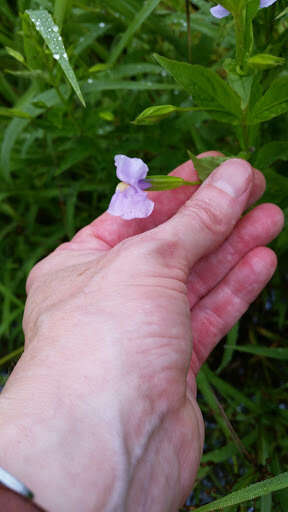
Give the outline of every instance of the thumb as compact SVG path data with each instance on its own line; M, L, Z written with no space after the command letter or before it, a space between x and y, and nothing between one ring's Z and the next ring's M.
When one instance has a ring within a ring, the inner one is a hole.
M179 250L189 268L200 258L221 244L231 232L246 206L253 183L253 170L248 162L238 159L232 159L225 162L215 169L196 192L178 211L171 219L154 229L154 234L161 239L173 241L178 250L173 253L179 255Z

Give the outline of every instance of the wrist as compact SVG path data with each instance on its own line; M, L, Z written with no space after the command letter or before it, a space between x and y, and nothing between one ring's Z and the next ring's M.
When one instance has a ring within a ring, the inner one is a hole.
M121 510L119 506L125 495L127 484L128 464L117 411L110 409L107 416L107 407L98 403L97 408L88 415L77 407L65 400L47 398L46 393L41 400L41 384L37 400L29 397L29 387L25 381L12 382L0 398L1 419L0 424L0 465L20 480L33 491L36 503L51 512L66 510L70 512L91 511ZM98 420L90 424L91 413Z

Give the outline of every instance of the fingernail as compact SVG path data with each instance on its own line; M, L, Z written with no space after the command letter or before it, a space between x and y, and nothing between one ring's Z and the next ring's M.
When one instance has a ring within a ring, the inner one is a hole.
M211 177L211 183L218 188L224 191L233 197L239 197L249 186L252 173L252 169L249 163L243 160L239 159L230 159L219 166L215 173Z

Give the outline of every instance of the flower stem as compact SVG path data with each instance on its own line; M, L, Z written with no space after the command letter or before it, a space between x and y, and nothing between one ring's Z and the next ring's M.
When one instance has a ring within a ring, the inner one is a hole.
M190 10L190 0L185 0L186 8L186 13L187 31L187 38L188 56L188 62L191 62L191 29Z

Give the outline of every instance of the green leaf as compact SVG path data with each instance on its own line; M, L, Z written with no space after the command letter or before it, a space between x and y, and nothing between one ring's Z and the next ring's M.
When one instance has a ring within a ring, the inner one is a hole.
M218 463L222 462L226 460L234 455L239 455L239 449L234 442L231 442L220 448L213 450L202 455L201 463L211 462ZM257 434L256 429L249 433L245 438L241 439L242 444L247 447L254 443L257 438Z
M226 157L211 157L199 158L195 155L193 155L188 149L188 154L193 163L193 165L199 177L202 181L206 179L216 167L217 167L222 163L230 158Z
M235 123L236 125L241 116L240 99L237 95L225 81L221 79L217 73L209 69L199 65L193 65L183 62L168 59L154 53L155 60L173 76L177 83L181 85L188 93L192 95L193 101L203 110L209 111L210 116L220 121Z
M137 13L118 43L114 48L111 53L110 57L108 61L110 65L114 64L135 33L140 27L147 18L156 7L159 4L160 0L146 0L143 5L139 12Z
M284 360L288 360L288 348L274 348L259 346L252 346L246 345L248 346L238 346L234 349L241 352L249 353L255 355L273 358L274 359Z
M50 14L45 10L27 10L26 12L35 26L37 31L40 33L50 50L54 58L58 63L62 69L65 75L84 107L86 105L74 72L69 62L68 57L62 39L60 35L58 26L54 22Z
M19 62L23 64L25 61L24 57L23 56L20 52L17 51L12 48L6 46L6 49L9 55L16 59Z
M288 487L288 472L286 472L269 479L249 485L248 487L242 489L231 493L226 496L201 507L200 506L198 510L202 512L207 512L218 511L226 508L230 506L242 503L246 501L253 500L257 498L279 490Z
M47 55L45 55L44 46L41 41L39 37L34 25L31 20L28 14L24 13L21 17L22 21L23 45L26 62L28 69L33 70L42 70L47 68Z
M11 117L26 118L30 119L31 117L29 114L16 108L12 108L0 107L0 116L7 117Z
M246 395L224 380L219 377L206 366L205 372L210 381L217 390L219 392L229 401L233 400L233 404L235 401L237 405L243 405L249 410L255 413L255 410L257 413L257 406L254 401L250 400Z
M1 358L0 359L0 366L4 365L5 364L9 361L21 355L24 350L24 346L21 346L21 347L9 353Z
M65 158L63 158L60 165L54 174L55 176L60 175L60 174L83 161L90 156L93 152L94 148L90 145L90 149L85 145L81 146L80 142L69 152Z
M226 420L227 419L223 417L223 413L221 409L217 398L211 385L209 381L208 375L206 373L206 366L204 365L199 372L197 376L197 385L206 402L214 416L215 420L217 421L218 425L225 435L227 439L231 440L232 435L231 431L228 426Z
M288 177L284 176L273 170L271 168L269 169L261 168L262 171L266 179L267 187L265 192L261 199L261 202L273 202L282 208L287 207L288 203Z
M261 503L260 512L272 512L272 495L270 492L270 494L263 496L261 496L260 503Z
M227 335L227 343L226 343L221 363L217 369L216 373L218 374L228 365L232 358L234 348L235 348L238 336L239 326L239 322L237 322L229 332Z
M240 96L241 100L241 109L245 110L249 103L254 89L258 86L258 81L257 77L253 74L247 75L242 75L237 72L236 62L232 59L226 58L224 64L224 68L227 73L227 80L232 89ZM262 90L260 90L257 95L257 101Z
M67 12L71 6L71 0L55 0L54 9L54 17L58 26L59 26L60 30L62 30L62 27L65 16Z
M8 179L10 175L10 162L11 152L18 137L28 124L30 119L39 116L46 109L60 103L60 99L55 90L51 89L37 95L37 85L34 83L19 100L16 104L16 108L27 112L29 118L27 119L14 118L8 125L5 131L1 148L1 164L3 176ZM40 108L36 108L33 104L34 101L42 102L43 106ZM61 89L63 95L66 86Z
M163 83L148 81L118 80L115 81L111 80L101 80L89 78L86 82L80 82L81 86L83 90L86 94L92 93L96 91L113 90L133 90L137 91L148 90L175 90L175 86L173 84Z
M248 117L248 124L256 124L271 119L280 115L288 111L288 76L284 76L276 79L265 93L255 105Z
M0 72L0 92L4 99L5 98L9 103L13 104L16 103L17 99L17 95L12 87L4 75Z
M263 169L268 167L276 161L280 160L284 160L284 161L288 160L288 141L275 141L268 143L261 147L257 153L256 159L253 163L254 166L260 169Z

